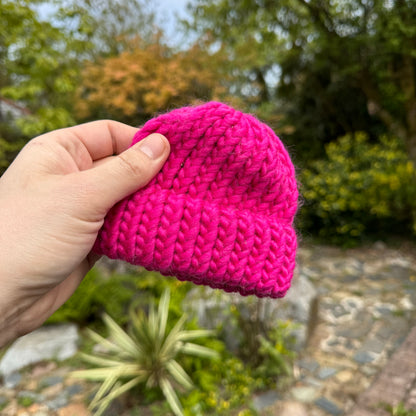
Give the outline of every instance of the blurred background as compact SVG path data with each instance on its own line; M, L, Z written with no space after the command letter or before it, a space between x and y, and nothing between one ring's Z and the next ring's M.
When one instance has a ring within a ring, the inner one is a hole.
M162 305L170 305L165 337L186 311L186 331L208 328L215 333L201 333L196 358L182 357L181 370L149 366L149 380L139 380L128 394L117 394L101 409L108 414L139 415L207 415L347 415L359 406L361 393L372 386L401 345L414 323L416 267L416 0L53 0L0 0L0 174L4 171L25 143L33 137L51 130L106 117L139 126L158 113L210 100L222 101L253 114L271 126L285 144L295 164L302 198L296 225L301 240L293 294L287 301L243 299L199 288L135 268L104 261L93 270L71 300L52 317L49 324L77 325L77 348L94 355L99 338L86 336L87 326L105 336L116 336L101 319L106 311L124 332L163 322L156 319L146 322L153 298L162 314ZM107 362L83 361L79 354L62 363L50 359L34 361L24 370L0 368L3 378L0 396L0 414L90 414L87 408L100 381L107 380L106 387L97 395L94 410L120 386L104 376L90 381L67 381L68 370L112 365ZM377 411L387 415L412 415L411 388L402 387L403 394L377 401ZM123 362L123 346L113 352ZM111 356L111 348L104 346L100 352ZM191 375L192 388L182 371ZM121 387L129 382L120 378Z

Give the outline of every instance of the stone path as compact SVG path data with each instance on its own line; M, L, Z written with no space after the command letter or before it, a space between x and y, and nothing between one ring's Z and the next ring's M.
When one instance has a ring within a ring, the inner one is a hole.
M357 403L350 416L387 416L388 412L380 407L380 403L386 402L387 397L389 405L395 407L402 403L405 409L412 410L416 410L416 327L414 327L400 348L397 350L378 376L370 388L360 396Z
M314 330L307 349L296 363L295 372L297 380L295 384L280 402L270 409L269 414L285 415L285 402L295 402L303 404L303 414L299 409L297 415L324 416L350 415L361 394L369 388L376 377L387 364L392 354L402 343L416 322L416 255L412 250L398 251L385 248L383 244L377 244L374 248L343 251L338 249L321 247L304 248L299 250L298 273L306 275L317 287L319 294L317 322L312 324ZM400 367L393 364L388 377L406 373L408 378L414 377L416 370L416 348L411 360L408 355L407 367L402 360ZM386 404L397 405L397 395L392 388L392 393L387 389L382 397ZM376 416L371 413L352 413L356 416ZM413 395L406 403L415 407ZM293 412L286 415L296 416Z
M378 397L382 397L386 403L394 405L401 401L411 407L416 407L416 387L413 383L416 376L416 329L411 331L416 324L416 255L413 249L396 251L378 244L370 248L343 251L339 249L324 247L305 247L300 249L297 273L305 276L313 282L319 294L310 323L308 347L301 355L294 366L295 383L284 395L267 393L262 397L258 397L259 415L300 416L373 416L386 414L373 412L378 403ZM42 363L31 368L10 389L0 384L0 415L5 416L88 416L84 401L91 393L87 386L64 377L70 369L51 363ZM410 332L412 336L403 343Z
M71 368L67 366L63 366L59 367L55 362L44 362L36 365L26 371L21 378L16 378L15 385L8 385L10 387L0 386L0 416L7 416L87 416L91 413L88 412L84 403L86 397L92 394L91 386L66 377Z

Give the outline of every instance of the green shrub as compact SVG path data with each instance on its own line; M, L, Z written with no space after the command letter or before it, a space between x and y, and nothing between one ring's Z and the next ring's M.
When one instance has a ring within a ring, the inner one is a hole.
M194 383L180 363L181 359L187 355L212 359L219 358L216 351L201 345L189 342L212 336L214 332L207 330L184 330L186 317L184 314L170 329L168 325L170 294L167 288L162 295L157 310L152 303L147 316L143 310L132 311L130 315L131 325L131 330L127 333L107 315L103 316L110 336L106 339L94 331L89 331L91 338L103 347L105 352L98 355L82 354L83 359L93 365L92 369L76 371L72 373L73 377L103 382L90 405L96 416L102 415L114 399L130 390L136 386L141 385L145 388L156 388L160 389L174 414L178 416L184 416L183 409L177 394L178 389L188 390L193 387Z
M247 413L249 409L252 393L263 388L263 380L254 376L251 368L239 359L224 352L220 360L213 362L208 366L204 366L192 373L196 388L188 395L182 399L185 411L185 415L189 416L218 415L225 415L236 414L235 410L244 407Z
M47 321L49 323L72 322L82 325L86 325L93 322L100 322L102 313L106 312L114 318L117 323L124 324L128 321L128 308L137 291L135 287L135 281L132 275L112 275L107 278L102 277L98 269L93 268L87 275L75 292L62 307L57 310Z
M379 143L372 144L365 133L359 133L354 136L348 135L326 146L327 160L312 161L311 167L300 174L301 190L305 203L300 216L300 229L314 233L328 241L348 245L372 234L378 237L396 231L402 231L416 235L416 174L414 165L409 160L402 144L398 139L385 136L381 138Z

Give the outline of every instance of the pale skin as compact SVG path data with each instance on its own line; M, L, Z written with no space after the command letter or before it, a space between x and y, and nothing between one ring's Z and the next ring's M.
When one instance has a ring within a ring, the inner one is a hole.
M156 175L169 155L170 147L166 138L158 134L151 135L132 147L128 148L137 129L114 121L97 121L45 134L30 141L0 179L0 347L38 327L69 298L98 258L91 250L108 211L115 203L144 186Z

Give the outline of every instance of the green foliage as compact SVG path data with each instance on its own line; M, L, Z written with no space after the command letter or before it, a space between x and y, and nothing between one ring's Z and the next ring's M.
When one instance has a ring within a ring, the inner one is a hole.
M18 397L17 401L20 406L27 407L31 406L34 402L34 400L32 397L26 396L23 395L23 396Z
M119 275L113 274L108 279L102 276L97 268L93 268L87 275L75 292L61 308L60 308L48 319L47 323L56 323L69 321L83 325L100 322L101 316L104 311L111 315L116 322L122 325L126 323L128 319L128 306L134 297L135 291L135 280L133 275Z
M22 140L16 139L18 140L8 140L0 136L0 176L10 164L10 163L13 158L23 146L25 142ZM0 125L0 133L3 126Z
M278 132L285 136L285 140L296 146L298 159L306 162L322 155L323 145L347 133L365 130L374 138L386 131L404 140L411 159L416 162L416 124L414 113L416 102L415 74L416 66L415 22L416 14L414 0L392 1L377 1L281 0L277 1L255 0L197 0L189 7L192 17L191 28L202 37L209 39L214 48L226 51L233 80L229 88L233 93L244 97L252 110L257 111L267 103L285 118L279 121L271 119Z
M241 342L241 347L235 355L226 350L225 345L215 340L216 345L212 345L213 339L209 340L209 346L221 353L221 360L210 364L208 368L204 363L194 359L187 371L193 374L196 387L188 396L182 399L186 415L235 415L239 409L239 414L253 414L250 408L252 393L277 386L284 388L292 374L292 363L295 357L294 348L293 325L289 322L280 322L270 330L266 331L261 329L262 325L255 319L253 326L243 325L236 307L232 310L233 324L244 330ZM247 343L251 345L250 349L246 349Z
M416 416L416 411L412 410L407 410L404 405L403 403L399 403L398 405L393 407L394 406L389 405L383 406L388 411L391 416Z
M290 377L292 374L292 364L296 356L294 351L295 343L295 339L293 335L293 331L294 325L289 322L290 321L281 321L276 323L276 326L268 332L267 337L259 335L260 346L259 349L259 354L261 358L260 364L255 370L255 374L257 374L265 380L271 380L271 385L276 378L283 376Z
M380 137L380 143L372 144L364 133L359 133L354 136L348 135L326 146L327 159L313 162L310 168L301 172L300 181L302 185L301 192L305 200L301 220L301 229L306 230L317 231L319 236L330 242L340 243L345 245L360 241L366 234L396 231L404 228L409 235L412 231L416 234L416 174L414 165L409 160L399 140L386 136Z
M230 312L230 317L233 323L241 333L241 345L237 353L240 358L254 369L255 373L264 380L264 386L275 383L277 378L291 375L291 363L295 357L295 345L296 341L293 334L297 326L290 321L278 321L274 322L270 325L265 324L262 315L262 300L257 298L253 298L244 303L245 310L243 314L237 305L231 305Z
M67 14L63 19L50 19L46 21L41 19L36 7L45 2L25 0L17 2L9 0L3 0L1 5L2 11L0 15L0 56L2 67L0 78L0 94L12 100L22 103L31 113L21 118L16 121L24 136L32 137L43 132L70 125L74 123L71 108L71 98L78 84L81 57L89 47L88 37L77 24L77 19Z
M186 317L182 316L170 329L168 322L170 293L167 289L162 295L157 311L152 303L147 317L141 309L131 313L131 330L128 334L107 315L103 318L109 332L109 337L105 338L90 330L90 337L108 351L98 356L83 354L83 359L98 368L72 372L72 376L89 380L102 381L101 385L89 407L95 410L95 416L101 415L113 400L139 384L143 384L145 388L159 388L162 392L171 409L176 416L183 416L183 410L175 389L179 386L185 389L189 389L193 386L193 382L178 361L184 355L188 355L207 358L217 358L217 353L213 350L201 345L190 342L197 339L212 336L212 331L204 330L184 330Z
M254 376L251 368L243 363L239 358L233 357L226 353L222 353L222 360L211 363L209 367L200 368L193 373L195 383L198 388L193 390L188 396L182 399L185 410L185 415L189 416L216 415L226 415L235 414L235 409L244 407L248 412L252 393L264 387L263 382L259 377Z

